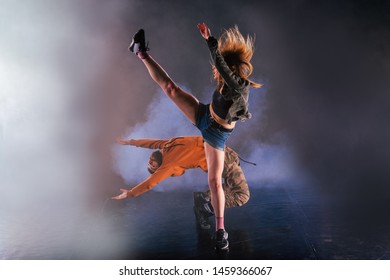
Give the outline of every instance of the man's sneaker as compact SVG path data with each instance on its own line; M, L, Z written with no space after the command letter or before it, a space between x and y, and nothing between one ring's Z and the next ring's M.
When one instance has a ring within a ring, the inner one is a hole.
M205 203L206 202L207 202L202 192L194 192L193 195L194 205L200 205Z
M196 219L197 225L203 230L207 230L211 228L211 225L208 220L208 215L199 207L195 205L193 208Z
M207 215L207 217L210 217L214 215L214 210L211 204L209 197L208 200L203 192L194 192L193 195L194 205L202 209Z
M214 210L212 206L211 202L210 202L203 204L203 208L207 214L207 217L210 217L215 215Z
M143 29L141 29L133 36L132 41L129 47L129 50L134 53L136 54L139 52L143 53L144 52L149 51L148 45L145 42L145 33Z
M229 245L228 238L228 233L223 229L219 229L219 230L215 232L215 248L218 250L228 250Z

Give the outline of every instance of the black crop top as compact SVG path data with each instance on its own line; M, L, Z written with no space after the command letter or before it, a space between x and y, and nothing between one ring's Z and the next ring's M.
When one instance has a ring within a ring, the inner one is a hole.
M214 91L212 98L212 108L216 115L222 119L226 119L229 109L233 103L233 101L231 100L225 100L225 99L220 92L216 91Z

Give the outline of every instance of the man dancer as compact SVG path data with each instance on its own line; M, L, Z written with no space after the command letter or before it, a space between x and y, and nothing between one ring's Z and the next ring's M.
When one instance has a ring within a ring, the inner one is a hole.
M148 163L148 170L151 175L145 180L136 186L129 190L125 189L120 189L121 193L111 199L122 199L136 197L148 191L165 179L171 176L180 176L184 174L186 169L196 168L200 168L207 173L207 164L205 156L203 141L201 136L185 136L183 137L178 137L167 140L157 139L141 139L117 140L118 144L154 149L159 149L151 154ZM225 193L225 207L229 208L237 206L241 206L249 200L249 189L243 172L240 166L238 154L230 148L226 146L223 175L223 189ZM201 229L210 229L210 224L207 217L213 216L214 212L211 203L210 191L204 192L194 192L194 211L198 224Z

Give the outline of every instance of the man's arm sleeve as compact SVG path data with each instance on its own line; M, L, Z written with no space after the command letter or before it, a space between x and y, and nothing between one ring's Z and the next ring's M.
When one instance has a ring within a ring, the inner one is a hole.
M170 168L160 168L148 178L130 190L128 192L127 196L128 198L132 197L136 197L148 191L158 184L159 183L169 177L173 175L173 170Z
M162 149L164 146L169 140L155 139L131 139L129 144L133 146L145 148L154 149Z

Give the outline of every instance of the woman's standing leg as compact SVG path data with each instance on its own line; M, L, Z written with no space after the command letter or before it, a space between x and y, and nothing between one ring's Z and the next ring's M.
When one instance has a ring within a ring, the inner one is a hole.
M219 249L228 249L227 233L224 229L224 221L225 199L224 192L222 186L222 174L224 166L224 151L216 149L207 143L205 141L204 145L205 149L205 153L208 166L208 181L211 194L211 202L214 209L215 216L216 222L216 247Z

